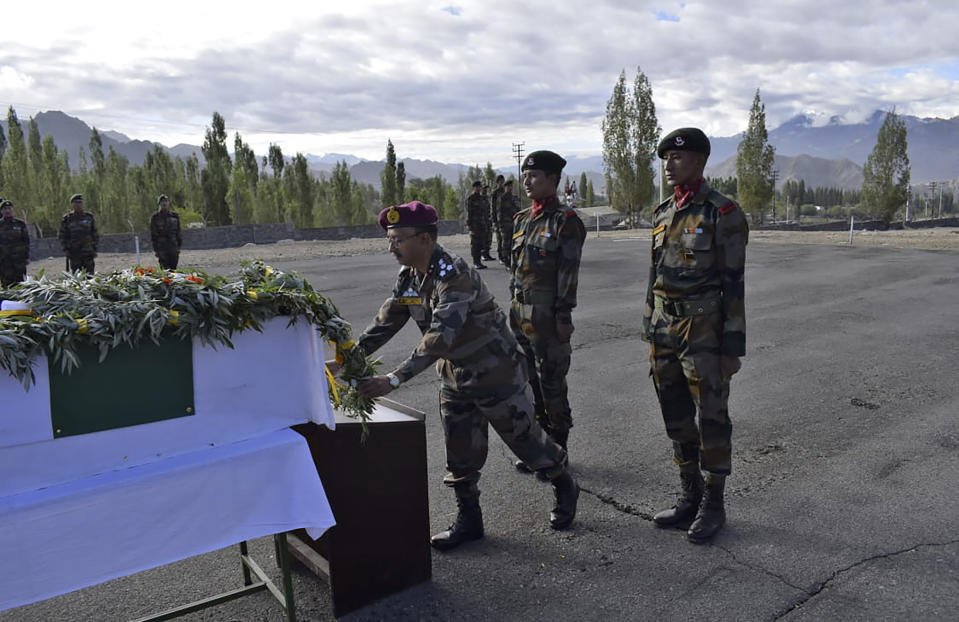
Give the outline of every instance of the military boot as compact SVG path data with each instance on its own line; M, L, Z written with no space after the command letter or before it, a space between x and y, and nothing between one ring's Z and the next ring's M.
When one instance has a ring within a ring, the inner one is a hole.
M711 539L721 529L725 522L724 495L725 476L709 473L705 483L705 491L695 519L687 533L687 539L694 543L703 543Z
M551 439L565 451L567 450L568 439L569 435L569 429L557 429L553 428L548 433ZM547 481L548 479L544 471L540 471L536 472L536 478L542 481ZM567 452L562 463L564 467L568 467L569 461Z
M455 520L448 529L433 536L430 541L431 546L441 551L450 550L466 542L480 539L484 537L484 529L481 509L478 501L479 493L477 486L474 482L454 484L458 510Z
M560 474L551 480L554 490L555 504L550 513L550 526L554 529L559 530L566 529L572 522L575 517L580 488L565 468Z
M703 496L704 488L704 480L697 467L695 471L680 471L682 493L677 502L672 508L658 512L653 516L653 520L656 525L664 527L671 526L693 519L696 515L699 506Z

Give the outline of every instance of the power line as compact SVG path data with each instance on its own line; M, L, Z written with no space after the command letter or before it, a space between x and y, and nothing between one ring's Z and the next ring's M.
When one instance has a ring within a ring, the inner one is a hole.
M523 156L523 148L526 143L522 142L520 143L512 143L512 148L514 156L517 161L517 181L519 181L522 176L521 164Z

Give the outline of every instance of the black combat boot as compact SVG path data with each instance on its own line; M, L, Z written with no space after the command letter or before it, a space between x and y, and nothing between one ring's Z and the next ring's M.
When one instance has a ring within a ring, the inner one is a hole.
M484 532L482 514L478 499L479 492L475 482L453 484L458 507L457 515L453 523L447 530L434 535L430 540L431 546L441 551L450 550L466 542L483 538Z
M696 515L704 493L704 480L698 468L694 471L680 471L682 492L677 502L672 508L658 512L653 516L653 520L656 525L664 527L671 526L693 519Z
M564 468L560 474L551 480L554 490L555 504L550 513L550 526L554 529L559 530L566 529L572 522L575 516L580 489L578 485Z
M553 428L548 433L549 437L565 451L567 450L568 439L569 435L569 429L557 429ZM535 473L537 478L541 481L546 481L549 479L542 470ZM569 461L567 452L562 463L564 467L568 467Z
M705 491L698 512L694 521L687 532L687 539L691 542L699 544L708 541L721 529L725 522L724 493L725 475L720 475L709 473L705 482Z

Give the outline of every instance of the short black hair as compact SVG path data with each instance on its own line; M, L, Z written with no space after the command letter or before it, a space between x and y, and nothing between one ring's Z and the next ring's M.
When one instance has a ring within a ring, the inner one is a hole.
M428 234L432 241L436 242L438 238L438 230L436 225L425 225L415 227L415 234L426 233Z

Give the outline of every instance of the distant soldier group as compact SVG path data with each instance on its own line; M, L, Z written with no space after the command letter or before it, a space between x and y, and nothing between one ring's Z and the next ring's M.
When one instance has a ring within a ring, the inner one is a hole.
M388 341L411 317L423 335L410 357L389 373L360 382L359 392L371 397L384 396L436 362L442 380L440 406L446 444L447 474L443 481L453 489L459 509L451 526L430 539L436 549L447 550L485 535L477 483L487 455L487 425L491 425L519 460L516 466L552 483L556 499L548 521L554 529L566 529L575 519L579 488L569 472L568 441L573 422L567 386L579 270L586 230L579 216L556 197L566 160L549 150L530 153L522 163L523 185L533 206L519 212L509 183L500 177L490 205L478 180L466 202L473 267L437 243L436 209L417 201L384 209L379 218L393 255L402 266L392 293L357 343L370 355ZM748 228L740 207L707 186L702 175L710 150L708 138L697 128L682 128L665 136L657 148L674 195L654 210L650 268L641 338L649 342L650 371L680 476L681 492L676 505L653 516L658 526L684 526L689 542L700 543L712 539L725 523L724 482L731 469L731 427L727 407L730 379L738 370L745 350L744 267ZM511 271L508 323L477 271L489 257L488 234L496 225L498 255Z
M65 268L67 272L83 271L90 274L94 272L99 243L99 234L94 215L86 211L83 194L75 194L70 197L71 211L62 216L58 233L58 240L65 257ZM14 205L12 201L0 197L0 286L9 287L21 282L25 279L30 250L30 238L27 224L13 215ZM170 208L170 198L162 194L157 200L158 210L151 216L150 229L153 248L161 268L176 269L182 244L180 220L178 214Z

